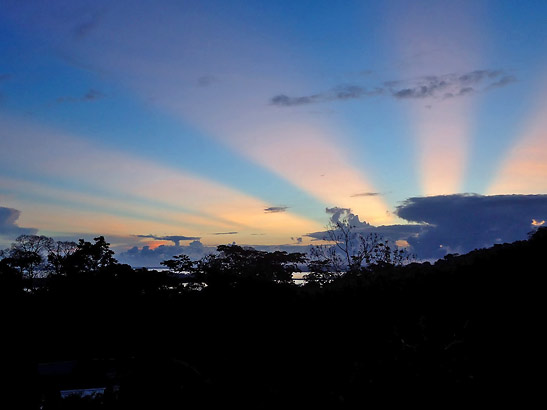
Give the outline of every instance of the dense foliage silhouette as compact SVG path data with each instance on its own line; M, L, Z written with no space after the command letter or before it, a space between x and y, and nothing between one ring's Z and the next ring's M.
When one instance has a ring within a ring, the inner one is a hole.
M305 255L263 252L233 245L219 247L218 253L193 263L182 256L166 263L170 272L151 271L118 264L104 237L59 248L53 245L37 251L44 274L37 275L37 261L21 262L16 253L5 252L0 262L0 282L3 346L3 371L10 381L0 399L4 408L14 398L20 408L165 408L229 406L264 408L323 405L332 408L363 406L380 399L385 403L442 393L448 403L474 393L490 400L519 393L521 400L541 391L542 380L533 371L542 369L541 362L545 280L543 256L547 249L547 228L540 228L526 241L500 245L462 255L449 255L436 263L372 264L322 284L313 282L297 287L289 275L305 261ZM61 396L63 391L102 387L101 394L95 397Z

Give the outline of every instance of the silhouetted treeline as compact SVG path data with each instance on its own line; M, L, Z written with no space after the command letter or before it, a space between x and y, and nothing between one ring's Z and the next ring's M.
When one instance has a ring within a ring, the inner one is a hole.
M268 253L235 246L219 247L219 253L195 263L181 256L166 263L171 272L155 272L118 264L103 237L70 245L49 260L49 275L36 275L38 264L47 262L36 257L24 263L16 260L17 253L0 259L0 288L3 348L2 371L10 381L0 400L18 399L18 408L167 408L229 406L269 408L326 406L332 408L362 406L375 402L405 401L442 393L447 403L479 393L484 399L502 399L517 392L523 400L540 391L544 379L534 371L542 370L545 285L545 257L547 249L547 229L541 228L526 241L500 245L459 256L449 256L436 262L396 266L382 261L349 272L324 283L315 281L298 287L289 278L303 260L304 254ZM62 399L61 392L85 388L104 388L97 398L70 396Z

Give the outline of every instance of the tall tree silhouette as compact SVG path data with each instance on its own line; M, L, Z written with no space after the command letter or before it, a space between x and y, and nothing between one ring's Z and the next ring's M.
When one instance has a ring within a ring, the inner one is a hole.
M413 259L413 256L404 249L400 248L377 233L371 233L365 234L358 231L354 222L354 217L348 209L338 219L330 221L326 228L326 232L323 239L330 243L315 246L310 249L310 258L308 264L309 274L305 277L308 281L323 284L328 283L348 273L358 274L368 267L375 265L393 265L398 266Z

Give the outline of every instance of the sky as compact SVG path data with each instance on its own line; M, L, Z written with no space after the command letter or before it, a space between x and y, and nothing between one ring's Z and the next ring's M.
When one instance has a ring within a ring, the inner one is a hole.
M318 243L327 223L345 212L364 231L379 232L427 258L523 238L547 219L547 4L543 1L247 1L66 1L0 0L0 247L6 247L19 234L41 234L60 239L92 238L104 234L118 254L137 265L147 258L182 251L199 253L225 243L288 249Z

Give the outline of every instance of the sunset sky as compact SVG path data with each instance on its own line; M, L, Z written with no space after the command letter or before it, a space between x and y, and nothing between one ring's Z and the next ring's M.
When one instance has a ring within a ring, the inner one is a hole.
M431 225L460 236L462 223L472 230L479 224L490 234L475 246L517 238L547 220L547 32L547 1L134 1L0 1L0 247L6 247L18 234L30 232L61 238L89 238L102 233L120 252L135 246L186 245L196 240L207 246L234 242L251 245L305 245L313 242L339 207L351 209L364 227L397 231L400 239L415 244L432 234ZM442 247L438 237L427 244Z

